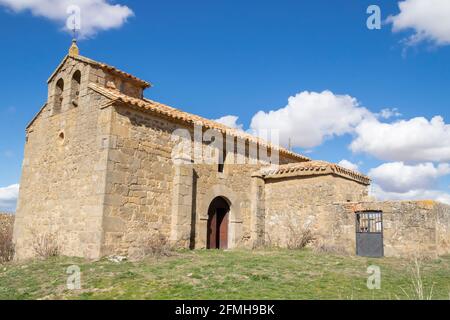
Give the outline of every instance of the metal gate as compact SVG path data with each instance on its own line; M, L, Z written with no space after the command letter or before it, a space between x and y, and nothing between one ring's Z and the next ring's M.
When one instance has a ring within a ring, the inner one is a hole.
M383 234L383 227L382 212L356 212L356 253L358 256L373 257L384 257Z

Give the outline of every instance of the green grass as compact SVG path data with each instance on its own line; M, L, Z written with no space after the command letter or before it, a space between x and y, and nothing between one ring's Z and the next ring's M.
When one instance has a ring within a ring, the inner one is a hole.
M141 262L130 262L114 263L107 260L92 262L74 258L56 258L45 261L36 261L25 264L11 264L0 267L0 299L405 299L418 298L412 286L412 261L392 258L373 259L313 253L309 250L293 251L286 250L246 251L242 250L230 251L178 251L174 256L157 259L151 258ZM427 296L432 288L432 299L450 299L450 256L434 260L422 261L421 269L424 291ZM82 271L81 279L82 289L74 291L67 290L66 285L67 277L66 270L69 265L78 265ZM366 270L371 264L381 267L381 290L370 290L366 288L367 275Z

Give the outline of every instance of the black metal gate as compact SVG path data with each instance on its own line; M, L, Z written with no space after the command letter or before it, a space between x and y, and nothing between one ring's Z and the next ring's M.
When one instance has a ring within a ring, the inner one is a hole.
M356 253L358 256L373 257L384 257L383 234L383 227L382 212L356 212Z

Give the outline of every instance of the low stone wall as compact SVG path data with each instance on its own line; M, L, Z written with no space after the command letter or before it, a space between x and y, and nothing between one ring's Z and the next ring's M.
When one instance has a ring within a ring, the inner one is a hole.
M321 201L307 201L308 197L291 197L285 191L279 206L275 206L275 202L270 202L271 198L266 193L266 214L265 218L266 230L266 244L287 245L292 230L311 229L316 239L330 248L336 248L341 252L345 251L352 255L356 254L356 221L355 213L363 211L383 211L383 231L384 253L386 257L407 257L416 255L433 257L450 254L450 206L433 201L389 201L379 202L373 201L351 202L333 202L329 197L330 193L311 193L311 197L317 196L322 197ZM292 194L299 194L299 189Z
M352 226L354 229L354 213L360 211L383 211L383 235L385 256L410 256L415 255L435 257L439 255L450 254L450 206L433 201L386 201L384 202L371 202L349 203L336 207L336 214L339 216L351 216ZM343 244L355 246L354 241L349 242L349 239L355 239L347 234L342 234L338 236L337 240Z
M367 187L359 183L343 178L330 175L313 177L304 177L292 179L282 179L266 181L265 188L265 239L266 245L272 245L284 247L300 236L303 231L308 230L312 232L316 238L327 243L327 245L339 247L340 251L344 250L353 253L355 232L354 217L340 212L342 204L348 201L360 201L367 197Z

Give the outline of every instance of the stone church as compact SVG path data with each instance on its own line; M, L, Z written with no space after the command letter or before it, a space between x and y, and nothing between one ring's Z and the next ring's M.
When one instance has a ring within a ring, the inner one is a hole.
M303 232L309 230L317 241L326 246L340 248L351 254L371 256L398 256L417 252L435 255L450 253L450 210L448 206L430 201L375 202L368 195L370 178L332 163L313 160L250 135L215 122L145 98L143 93L151 84L109 65L81 56L75 41L67 54L48 80L48 100L26 128L26 139L20 190L14 230L17 260L34 256L33 245L36 235L55 234L62 255L95 258L116 254L130 256L140 252L149 235L159 234L180 247L195 249L225 249L273 246L288 247ZM195 161L194 153L220 149L217 140L225 152L212 152L218 162ZM181 141L188 142L188 151L175 152ZM222 140L215 137L227 136Z

